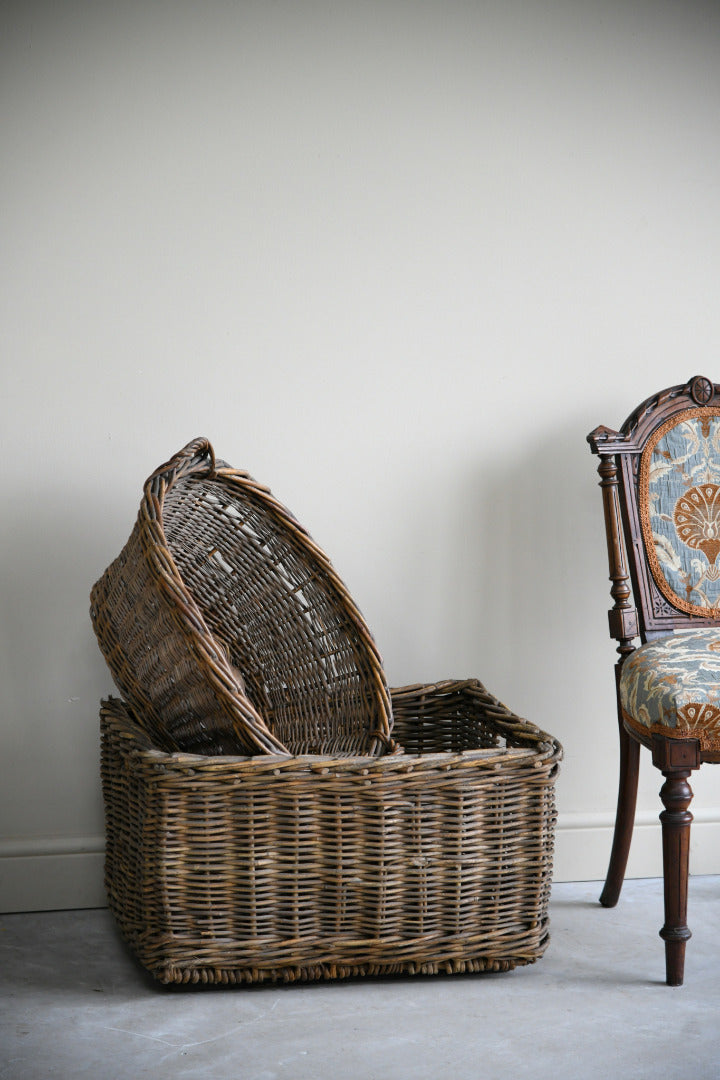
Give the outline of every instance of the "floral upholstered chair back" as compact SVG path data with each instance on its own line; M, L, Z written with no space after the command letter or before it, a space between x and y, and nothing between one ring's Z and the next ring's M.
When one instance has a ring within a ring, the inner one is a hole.
M720 386L699 375L684 384L669 388L643 402L617 431L600 426L587 437L593 451L600 457L599 469L604 500L614 607L610 615L611 633L620 643L620 655L631 651L630 642L639 635L644 642L682 628L720 625Z
M702 617L720 615L720 407L700 409L696 407L669 418L652 433L642 453L639 466L639 492L640 524L652 576L663 597L680 612Z

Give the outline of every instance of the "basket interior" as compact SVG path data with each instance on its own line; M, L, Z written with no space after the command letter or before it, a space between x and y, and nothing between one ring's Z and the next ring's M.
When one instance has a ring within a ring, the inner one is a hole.
M272 732L293 753L366 753L373 729L377 672L371 641L353 604L327 570L329 565L299 526L295 532L285 510L274 511L265 491L221 472L216 479L189 477L178 480L166 493L163 505L163 525L168 547L186 586L250 701Z

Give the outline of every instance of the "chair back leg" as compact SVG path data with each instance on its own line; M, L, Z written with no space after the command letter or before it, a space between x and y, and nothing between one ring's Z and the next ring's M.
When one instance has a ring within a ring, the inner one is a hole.
M606 880L599 900L602 905L609 908L617 904L625 875L633 831L637 797L640 745L629 736L623 725L618 699L618 713L620 756L618 798L613 842ZM621 666L619 662L616 666L616 682L618 684Z

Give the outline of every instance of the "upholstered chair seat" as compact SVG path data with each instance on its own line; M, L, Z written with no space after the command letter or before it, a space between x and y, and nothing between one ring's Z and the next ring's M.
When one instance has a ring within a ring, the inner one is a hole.
M651 641L632 652L622 666L620 680L620 699L625 723L640 735L644 732L680 739L698 739L704 755L717 754L720 760L720 629L710 627L674 634Z

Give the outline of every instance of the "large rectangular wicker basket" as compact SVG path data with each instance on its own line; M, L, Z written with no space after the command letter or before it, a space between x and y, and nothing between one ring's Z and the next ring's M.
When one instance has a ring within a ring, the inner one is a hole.
M562 750L554 739L514 715L475 680L405 688L391 692L396 737L404 752L380 757L258 755L253 757L205 756L156 750L125 704L111 699L101 707L102 771L107 827L106 884L111 908L130 947L144 967L161 983L228 983L330 979L366 975L502 971L537 960L546 949L555 819L554 782Z

